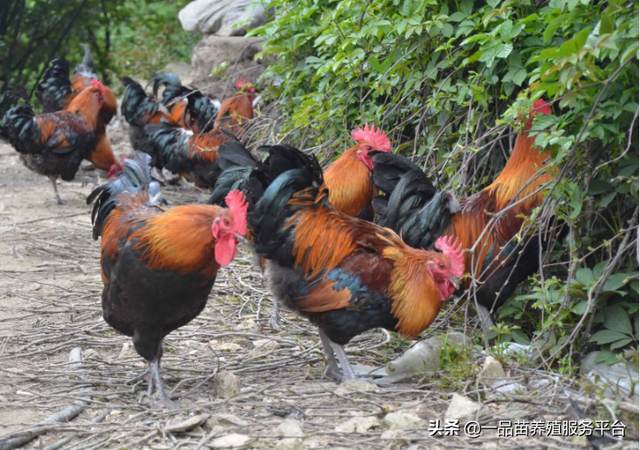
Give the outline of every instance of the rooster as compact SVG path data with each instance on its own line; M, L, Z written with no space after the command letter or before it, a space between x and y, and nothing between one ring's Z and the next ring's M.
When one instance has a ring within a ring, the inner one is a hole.
M373 152L389 152L391 148L390 140L381 129L376 130L375 124L365 124L364 130L356 126L350 135L357 144L345 151L328 167L324 174L324 181L329 191L329 203L340 212L367 220L373 220L372 200L377 195L377 190L372 181L373 160L369 154ZM209 204L223 204L224 197L230 190L242 187L245 182L251 183L255 181L252 175L257 170L267 174L269 169L250 153L238 141L237 145L230 142L219 149L220 158L218 164L223 171L209 200ZM273 328L279 328L279 317L278 304L274 302L274 309L270 322ZM261 259L259 264L262 269L265 265L265 260Z
M531 129L535 114L552 114L551 108L541 99L535 102L533 112L526 120L523 134L517 137L512 154L503 170L493 183L474 195L459 203L449 193L437 191L418 167L401 156L390 154L374 154L374 183L386 195L374 200L374 206L384 225L401 234L406 243L416 248L430 248L441 234L455 236L466 251L477 245L474 252L465 254L465 271L480 281L481 286L475 293L479 305L491 311L500 306L509 298L519 283L535 272L538 266L538 239L526 239L519 243L513 238L519 232L526 217L530 216L533 209L542 204L543 196L540 187L554 178L554 174L544 170L545 160L549 158L548 152L541 152L534 144L535 137L528 133ZM467 279L463 284L465 289L469 287L471 280Z
M38 85L36 96L43 106L43 112L48 113L65 110L81 91L91 86L93 80L98 79L94 68L93 57L87 45L81 44L85 51L82 63L75 68L73 79L69 82L69 63L65 58L54 59L49 67L45 72L43 82ZM103 86L105 100L99 114L100 119L103 126L98 127L99 138L98 143L86 157L96 168L107 171L107 178L112 178L122 170L114 155L105 127L117 112L117 103L115 95L109 87Z
M463 269L463 255L455 239L441 238L435 244L441 252L417 250L405 245L396 233L367 221L347 215L333 208L328 201L329 195L318 161L289 146L268 147L269 158L241 183L248 198L261 198L254 204L249 204L248 235L255 253L267 260L265 271L268 286L278 301L307 318L319 328L321 340L328 359L327 375L340 379L356 378L342 347L354 337L370 329L381 327L409 336L417 336L433 322L443 302L454 292Z
M166 83L163 101L158 101L154 95L148 94L140 84L129 78L121 79L125 87L121 108L125 119L130 125L129 132L131 143L135 150L142 151L152 156L151 165L161 171L168 159L172 168L176 168L178 164L175 158L170 158L170 149L174 149L181 136L206 132L211 130L215 110L211 100L198 91L192 91L181 86L178 79L176 87L175 75L158 73L152 79L156 94L160 84ZM187 106L181 107L176 104L170 111L163 103L165 101L170 105L172 99L188 91L188 96L178 104ZM163 148L158 147L155 140L161 140ZM175 136L174 140L167 139L167 135ZM207 141L205 137L200 140L201 144ZM160 136L155 136L156 132L160 132ZM177 173L185 170L173 170ZM163 157L162 153L169 153ZM147 129L151 125L156 125Z
M67 60L63 58L54 59L44 74L44 79L37 89L36 95L43 106L43 113L59 111L65 109L82 90L91 86L92 80L99 78L95 71L93 56L89 47L85 44L81 44L85 52L82 62L74 70L73 78L69 81L70 66ZM100 118L105 125L109 123L113 116L117 114L117 103L115 95L110 88L104 86L105 100L100 113Z
M247 121L253 119L253 102L255 97L256 89L247 79L239 78L235 85L238 92L231 97L226 99L222 102L214 123L214 128L227 128L235 131L239 134L238 129Z
M229 139L219 128L203 134L198 134L191 130L171 126L167 124L160 125L148 125L145 129L149 141L157 150L157 156L161 166L173 173L178 174L194 182L199 188L213 188L218 178L220 171L217 161L218 154L217 150L221 143Z
M20 158L29 169L46 176L51 180L58 204L63 204L58 192L57 180L59 176L66 181L73 180L81 162L85 158L101 143L100 133L104 126L98 116L104 101L104 88L99 80L95 79L91 82L91 87L82 90L63 111L39 115L35 114L31 106L26 104L12 108L4 116L0 130L0 134L20 153Z
M151 182L149 163L150 156L136 151L135 160L126 159L124 171L113 181L94 190L87 199L87 205L96 200L92 215L94 240L102 236L101 253L102 278L104 286L102 297L103 317L108 324L121 333L132 337L135 349L148 363L148 370L132 381L144 379L148 382L150 395L156 387L159 403L172 406L165 392L160 370L163 338L171 332L185 325L200 314L205 306L220 266L228 266L237 254L238 239L246 233L246 202L240 191L231 192L226 199L228 208L203 205L179 206L167 211L161 207L161 193L157 182Z
M162 85L164 88L161 102L168 110L174 122L180 126L192 129L193 122L185 120L190 116L192 120L199 122L199 131L202 132L212 129L214 120L221 106L219 101L208 98L196 89L183 86L178 76L174 74L158 72L151 77L149 84L153 83L153 95L158 98L159 90ZM191 103L187 100L191 98Z
M390 152L391 148L390 140L381 129L375 130L375 123L370 126L366 123L363 130L356 126L350 135L357 144L341 154L339 158L328 167L324 174L324 179L329 191L329 201L334 208L346 214L368 220L373 220L373 213L372 202L378 191L371 180L373 165L373 160L368 153L376 151Z

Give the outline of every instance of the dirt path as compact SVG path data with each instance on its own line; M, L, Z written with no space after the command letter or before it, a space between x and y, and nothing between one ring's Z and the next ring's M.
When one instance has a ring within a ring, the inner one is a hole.
M480 400L476 379L414 378L380 388L370 384L340 385L322 377L324 365L316 332L307 322L292 316L284 317L282 330L276 331L267 326L272 302L246 251L227 269L220 272L208 305L200 317L166 339L163 374L181 409L173 411L151 409L145 386L127 386L123 382L143 370L144 362L131 348L130 339L117 334L101 320L99 260L99 244L91 239L89 207L84 203L93 186L60 182L60 194L68 205L55 205L49 180L26 170L11 147L0 143L0 449L4 438L18 436L17 430L31 429L44 419L82 399L87 407L70 423L49 425L50 429L25 448L44 448L57 442L65 449L118 448L220 448L231 445L225 439L247 448L302 449L306 448L359 449L392 448L587 448L585 439L534 439L520 436L496 441L495 432L486 432L479 438L430 436L428 420L442 419L455 389ZM538 404L487 400L479 415L481 423L494 423L499 419L565 418L567 402L557 387L535 388L546 399ZM379 367L396 354L399 341L389 346L389 333L376 331L357 339L347 348L355 363ZM231 372L239 378L242 387L237 395L225 399L216 394L214 376L221 372ZM207 195L186 187L163 190L171 204L201 202ZM204 423L183 433L170 426L201 414ZM111 136L118 154L131 153L127 140L117 129ZM69 364L69 354L74 347L82 348L83 363ZM390 413L409 414L410 424L394 425ZM530 399L530 392L510 397Z

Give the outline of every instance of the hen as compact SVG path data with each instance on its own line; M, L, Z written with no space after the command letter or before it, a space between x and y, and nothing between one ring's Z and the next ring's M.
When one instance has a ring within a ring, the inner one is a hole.
M417 336L433 322L443 302L454 292L463 269L463 256L454 239L441 238L435 245L442 253L414 249L408 246L392 231L340 212L330 206L328 199L329 195L317 160L289 146L274 146L269 148L269 159L241 184L249 198L260 197L248 214L249 239L256 254L266 259L265 275L270 289L278 301L304 316L318 326L323 346L329 362L326 374L338 378L356 378L342 347L354 337L372 328L381 327L409 336Z
M104 89L99 80L94 79L90 87L82 90L71 102L64 111L36 115L30 105L23 105L12 108L4 116L0 130L0 134L20 153L20 158L27 167L35 172L46 176L51 180L58 204L63 203L58 192L56 179L60 177L67 182L74 178L82 160L87 157L100 143L100 130L104 127L98 116L104 101Z
M517 285L538 269L538 239L524 239L519 243L513 238L519 232L526 217L530 216L533 209L542 204L543 196L540 187L554 178L554 174L544 169L549 154L534 146L535 138L528 133L532 126L534 114L551 114L551 108L541 99L535 102L533 112L525 121L524 133L517 137L512 154L502 172L492 184L458 204L449 194L437 191L418 167L401 156L389 154L378 154L374 156L374 183L385 195L374 201L375 208L382 220L382 225L390 228L402 235L406 243L416 248L430 248L441 234L455 236L466 251L476 246L474 253L465 253L465 272L469 273L481 283L475 294L479 305L491 311L500 306L510 297ZM463 284L465 289L469 287L471 280L467 279Z
M159 372L163 338L171 332L185 325L200 314L205 306L220 266L228 266L237 254L238 237L246 234L246 201L240 192L231 192L227 198L228 208L202 205L179 206L167 211L161 207L161 197L158 182L151 182L148 154L137 152L134 160L126 160L124 171L115 180L94 190L87 199L88 204L96 201L92 216L94 240L102 236L101 255L102 278L104 285L102 300L103 315L106 322L119 332L132 337L135 350L148 362L149 368L136 380L145 379L149 384L149 393L156 387L160 401L169 404Z

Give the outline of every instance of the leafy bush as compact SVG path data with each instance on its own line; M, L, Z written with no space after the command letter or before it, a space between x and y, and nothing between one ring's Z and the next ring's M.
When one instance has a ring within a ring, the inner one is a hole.
M430 0L382 0L374 3L351 0L277 0L275 20L250 33L266 39L264 55L277 54L277 58L262 78L287 116L279 133L299 145L322 145L329 157L349 146L348 131L355 125L374 120L391 136L397 151L411 157L429 172L441 188L453 188L462 199L490 183L503 168L516 134L509 133L509 124L519 129L521 115L541 96L549 101L555 113L535 120L536 143L551 152L550 170L557 170L557 180L550 184L545 204L536 211L527 227L546 230L553 216L567 224L568 236L550 252L540 273L502 308L500 317L515 324L507 328L511 339L527 343L533 338L544 351L555 358L596 347L617 353L638 346L638 131L638 2L573 0L529 1L490 0L485 2Z
M0 93L4 92L8 83L24 84L32 93L51 59L64 56L74 65L80 62L83 54L80 43L88 43L92 49L97 69L106 82L122 76L147 77L171 61L180 60L190 61L191 51L199 36L182 31L177 18L178 12L189 0L166 1L162 0L125 1L113 0L7 0L0 3Z

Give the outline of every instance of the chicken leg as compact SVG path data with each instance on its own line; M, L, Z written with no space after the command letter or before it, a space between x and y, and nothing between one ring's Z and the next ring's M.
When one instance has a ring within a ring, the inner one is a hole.
M331 345L331 341L327 335L319 328L318 329L322 345L328 362L324 374L329 377L333 378L341 382L344 376L342 371L339 367L336 360L334 352Z
M331 340L320 328L319 330L320 337L326 355L328 360L328 364L325 370L325 375L332 377L340 381L342 381L350 379L362 381L366 381L365 379L358 377L350 363L342 345L337 344ZM338 367L338 362L340 363L340 367Z
M60 205L64 205L66 203L62 201L58 191L57 184L57 177L52 175L48 176L48 177L52 183L56 198L57 203Z

